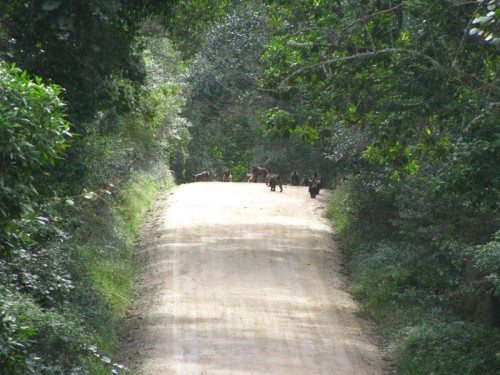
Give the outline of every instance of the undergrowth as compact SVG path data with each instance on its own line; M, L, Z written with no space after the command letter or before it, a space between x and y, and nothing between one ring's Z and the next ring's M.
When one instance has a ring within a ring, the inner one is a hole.
M386 343L392 354L398 373L406 375L451 374L474 374L494 375L500 373L500 329L486 320L467 311L467 303L472 305L483 303L487 298L483 291L485 283L470 279L471 256L472 248L457 241L436 241L430 245L393 235L390 231L377 233L378 238L369 231L363 232L369 225L358 225L359 218L352 185L339 185L332 197L327 214L342 242L342 247L348 266L353 284L351 290L352 295L361 302L374 319L380 332L386 337ZM491 267L494 252L489 252L487 260L479 264L488 264L488 280L497 275L498 267ZM482 255L483 247L479 247L474 254ZM362 212L368 212L369 208L363 205ZM499 254L497 245L496 250L496 260Z
M142 173L135 174L112 194L100 195L89 195L90 199L74 202L52 202L45 207L43 224L31 229L33 244L26 243L28 251L18 250L8 261L0 260L0 374L18 375L33 374L51 374L106 375L120 373L125 366L113 361L117 343L117 326L128 308L136 266L133 242L140 224L159 190L171 188L174 184L172 176L167 172L154 175Z

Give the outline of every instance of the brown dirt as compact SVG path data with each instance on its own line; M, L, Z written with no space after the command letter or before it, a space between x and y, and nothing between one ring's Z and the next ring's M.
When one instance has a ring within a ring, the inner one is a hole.
M131 310L125 319L121 341L121 363L127 365L133 374L149 375L178 374L282 374L286 375L333 374L383 374L387 372L370 323L361 317L360 308L346 291L347 285L341 267L341 257L328 221L322 217L329 193L322 190L319 197L311 200L305 187L284 186L284 192L272 192L262 183L238 183L202 182L178 186L169 195L159 199L141 229L141 238L137 246L144 269L137 281L137 292Z

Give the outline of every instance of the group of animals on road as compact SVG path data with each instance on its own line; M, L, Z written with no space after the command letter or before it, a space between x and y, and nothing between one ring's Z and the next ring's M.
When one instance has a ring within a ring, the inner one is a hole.
M279 174L271 173L268 168L257 166L253 166L251 173L247 174L248 182L257 182L259 177L261 176L265 182L267 187L268 185L271 191L276 191L276 187L279 186L281 193L283 190L283 186L281 177ZM315 198L319 193L322 186L321 178L318 173L315 173L312 179L305 176L301 184L300 177L297 171L295 169L290 175L290 181L292 186L308 186L311 198ZM192 176L192 182L210 181L211 175L209 171L204 171ZM227 169L222 172L222 182L232 182L232 175L230 169Z

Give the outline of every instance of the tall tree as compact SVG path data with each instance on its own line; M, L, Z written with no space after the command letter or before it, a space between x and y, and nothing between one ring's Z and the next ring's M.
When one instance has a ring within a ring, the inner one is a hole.
M190 89L185 113L192 123L191 162L188 177L200 168L208 169L217 174L227 167L236 168L234 177L240 179L245 176L258 135L257 109L262 102L262 95L258 92L261 69L259 60L263 45L267 38L263 8L258 3L253 1L234 5L229 9L226 17L212 24L211 28L205 33L201 49L195 57L190 70Z

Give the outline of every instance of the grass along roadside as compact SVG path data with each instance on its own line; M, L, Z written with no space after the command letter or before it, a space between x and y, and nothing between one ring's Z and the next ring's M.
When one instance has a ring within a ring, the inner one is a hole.
M133 288L133 280L138 268L134 250L134 241L138 233L139 226L159 191L171 189L175 184L173 178L169 172L162 178L143 173L136 173L130 179L118 192L116 202L113 208L115 227L106 229L113 232L115 236L111 235L109 239L116 236L121 239L121 246L113 251L94 251L89 264L94 284L110 309L115 323L111 332L104 329L101 342L106 351L114 353L117 342L116 332L117 324L124 316L129 306ZM106 248L113 248L115 241L111 241L106 244L101 244Z

